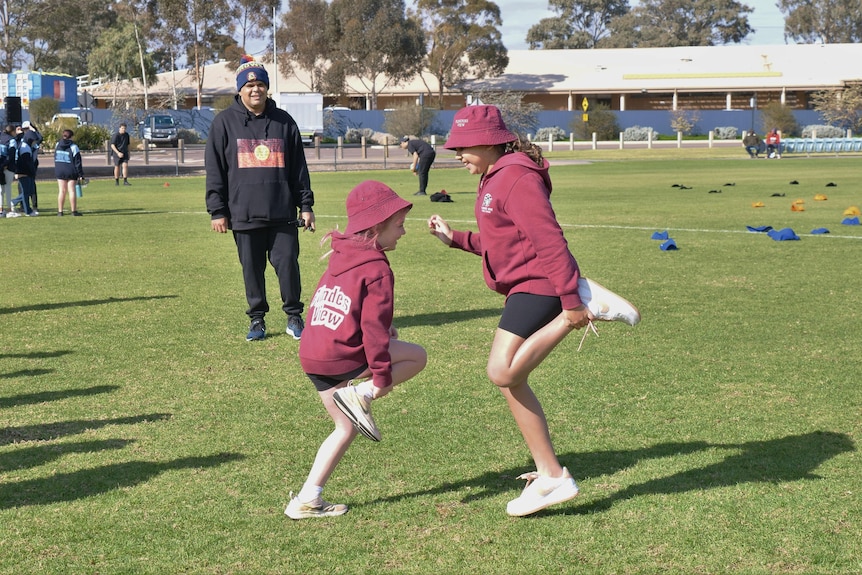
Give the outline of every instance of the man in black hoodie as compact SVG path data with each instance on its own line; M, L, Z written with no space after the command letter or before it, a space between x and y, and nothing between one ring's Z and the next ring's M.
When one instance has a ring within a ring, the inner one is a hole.
M269 310L265 286L265 271L267 258L275 269L279 281L284 313L288 315L287 333L299 340L304 328L300 281L298 227L315 231L315 217L312 209L314 198L299 130L293 118L268 98L269 79L265 67L245 56L237 72L237 95L233 104L215 117L208 136L205 155L206 177L206 203L213 231L223 233L232 230L243 272L250 324L247 340L263 340L266 333L264 317Z

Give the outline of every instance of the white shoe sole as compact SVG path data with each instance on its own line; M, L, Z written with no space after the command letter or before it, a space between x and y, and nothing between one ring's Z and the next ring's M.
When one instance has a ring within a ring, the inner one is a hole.
M354 391L346 391L350 388L346 388L334 392L333 398L336 405L353 424L356 429L364 436L373 441L378 442L382 439L380 433L372 421L368 421L368 418L363 413L359 414L355 414L351 405L341 397L341 392L350 393L357 393Z
M623 298L592 280L581 277L578 281L578 292L582 303L586 305L596 320L605 321L620 321L632 326L640 322L641 316L639 310L632 304Z

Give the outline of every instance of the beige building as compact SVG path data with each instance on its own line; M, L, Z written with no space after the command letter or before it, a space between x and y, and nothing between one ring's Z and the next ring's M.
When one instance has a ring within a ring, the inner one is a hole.
M715 110L746 109L755 95L759 106L778 100L794 109L808 109L811 92L862 83L862 73L858 64L862 59L862 44L814 44L810 45L726 46L583 50L510 50L507 70L499 77L473 81L462 87L446 89L443 109L460 109L470 95L481 90L511 90L526 93L525 101L540 103L547 110L578 110L585 97L619 111L692 109ZM392 108L403 102L416 102L423 93L425 105L435 106L439 85L435 78L425 73L397 86L382 78L377 78L378 109ZM192 76L185 70L160 74L157 83L148 89L150 99L167 107L190 108L196 105L196 91ZM209 106L220 96L235 94L235 74L227 63L206 66L202 95L202 106ZM107 107L112 99L140 101L144 91L139 82L106 83L86 88L96 99L96 107ZM347 106L354 109L369 109L371 88L359 78L348 78L348 93L342 97L326 96L325 104ZM269 66L272 92L310 92L309 83L302 75L289 77L274 74L274 65Z

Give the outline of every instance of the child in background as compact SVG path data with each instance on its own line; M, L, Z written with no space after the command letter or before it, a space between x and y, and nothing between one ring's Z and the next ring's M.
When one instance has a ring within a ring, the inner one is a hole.
M445 147L455 150L456 156L471 174L480 176L474 212L480 232L454 231L440 215L433 215L428 222L430 232L447 245L481 256L486 284L507 298L493 342L487 366L487 374L504 396L537 467L537 471L523 474L528 483L522 494L507 504L508 515L525 516L578 495L578 487L568 470L560 464L554 450L544 412L528 383L528 376L572 330L592 326L591 319L618 320L634 325L640 318L638 311L629 303L595 283L580 277L578 265L571 253L550 202L551 185L548 163L537 146L522 141L505 127L498 107L481 105L466 107L457 112Z
M412 378L426 366L426 351L416 344L400 341L393 326L394 276L385 252L394 250L398 241L405 233L404 221L413 204L404 200L385 184L374 181L364 181L351 191L346 201L348 223L345 233L330 232L332 250L327 268L310 303L299 352L302 367L317 389L324 407L335 424L335 429L320 446L306 481L297 496L291 498L284 514L293 519L338 516L347 512L347 505L330 503L322 500L322 489L358 432L377 442L381 437L370 412L371 401L386 395L394 386ZM352 385L353 380L364 379L357 385Z

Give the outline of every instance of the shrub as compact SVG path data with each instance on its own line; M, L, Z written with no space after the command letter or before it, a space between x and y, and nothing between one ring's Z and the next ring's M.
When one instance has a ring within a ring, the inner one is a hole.
M85 125L73 129L74 134L73 139L74 141L82 151L103 150L105 141L110 139L111 135L108 129L98 125ZM43 143L42 145L43 153L53 153L57 143L60 139L63 128L46 127L42 133L43 137Z
M412 105L402 105L397 108L385 112L383 130L388 133L400 137L406 135L412 135L423 136L433 132L434 128L433 123L438 110L431 108Z
M547 142L551 136L554 141L562 141L567 139L567 134L561 127L547 127L545 128L540 128L536 133L534 137L534 141L539 142Z
M779 102L771 102L761 109L761 116L765 133L771 132L773 128L777 128L781 132L782 136L787 137L798 135L799 131L799 127L791 109Z
M577 140L592 140L592 133L596 133L598 140L617 140L620 130L616 114L612 111L604 104L598 104L589 112L587 123L583 122L582 115L576 114L570 126Z
M723 127L715 127L713 131L715 139L724 140L732 140L737 139L738 135L737 128L732 126L727 126Z
M659 137L659 133L650 127L633 126L625 129L623 137L624 141L647 141L649 137L649 133L652 132L652 138L654 142Z
M802 129L801 136L804 138L813 138L815 133L818 138L838 138L843 137L846 135L844 130L838 127L829 125L807 125Z
M361 143L363 137L365 137L368 143L373 143L374 130L368 128L349 128L344 137L344 142L347 143L354 144Z
M202 142L200 135L194 130L193 130L183 128L178 130L178 139L183 140L185 144L198 144Z

